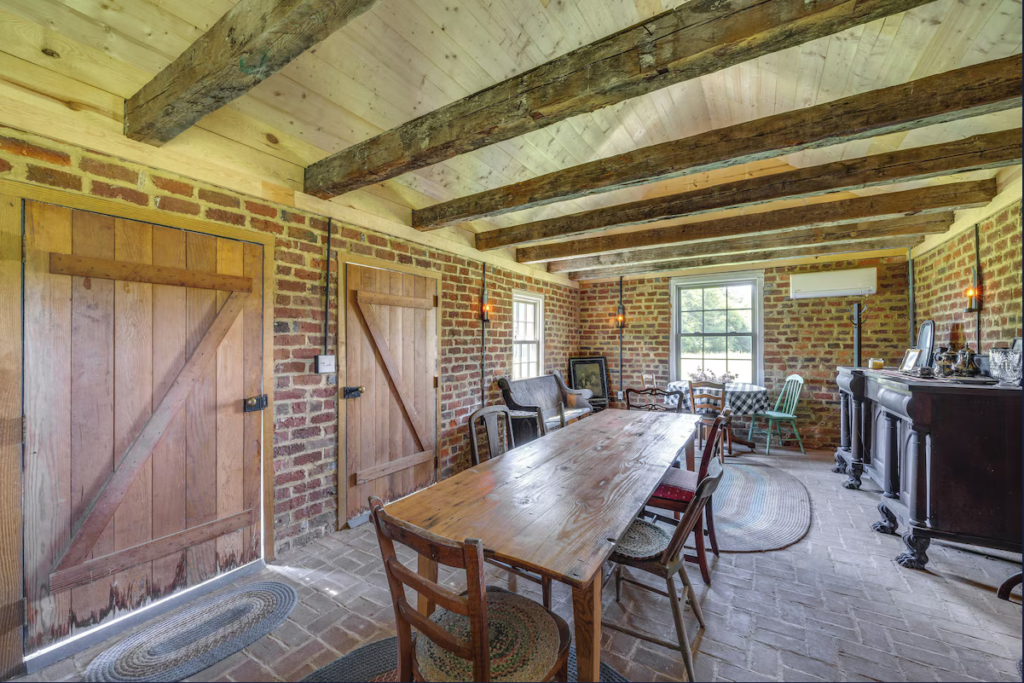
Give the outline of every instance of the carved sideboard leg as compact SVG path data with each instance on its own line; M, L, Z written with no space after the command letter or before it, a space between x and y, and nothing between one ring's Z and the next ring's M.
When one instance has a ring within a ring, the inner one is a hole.
M831 471L835 473L843 474L847 473L847 467L845 461L837 451L834 457L836 464Z
M898 527L898 521L896 517L883 503L879 503L877 507L878 511L882 517L881 521L875 522L871 527L875 532L886 534L895 535Z
M849 477L842 485L844 488L854 490L860 490L862 483L861 478L863 471L863 464L855 461L849 464L848 471Z
M903 567L914 569L924 569L928 561L926 551L930 544L930 539L925 537L915 536L913 532L906 532L902 537L904 543L908 551L899 555L895 560Z

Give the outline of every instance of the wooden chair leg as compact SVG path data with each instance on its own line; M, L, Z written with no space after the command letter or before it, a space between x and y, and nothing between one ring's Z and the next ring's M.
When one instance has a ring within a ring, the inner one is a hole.
M517 575L510 571L507 574L507 587L510 592L517 592Z
M401 683L409 683L413 681L412 664L412 648L411 629L408 622L399 622L397 626L399 646L399 650L397 679Z
M561 666L557 675L557 680L558 680L564 683L568 683L569 680L568 675L568 656Z
M708 535L712 551L716 557L720 556L716 538L713 520L712 499L709 499L706 508Z
M685 570L685 567L680 566L679 574L684 587L685 594L689 599L689 603L699 624L702 629L706 627L705 621L702 612L702 610L697 599L696 594Z
M552 601L552 583L550 577L542 577L542 601L545 608L550 610Z
M620 602L621 600L622 569L622 565L616 565L615 574L615 580L616 602Z
M702 577L706 585L710 586L711 582L710 575L707 563L706 551L704 543L703 532L703 523L699 519L694 530L695 547L698 564L701 572Z
M675 581L673 577L669 576L666 580L667 588L668 593L676 628L680 651L683 659L688 681L696 681L692 658L692 654L686 630L685 623L682 616L682 611L680 600L676 599Z
M730 425L726 430L726 438L728 450L728 455L733 455L732 429Z

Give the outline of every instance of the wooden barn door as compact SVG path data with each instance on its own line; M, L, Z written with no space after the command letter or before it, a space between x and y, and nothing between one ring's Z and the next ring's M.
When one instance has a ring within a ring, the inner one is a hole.
M437 421L437 279L430 277L349 263L346 267L347 311L345 328L344 383L351 387L364 387L363 395L345 400L345 433L347 470L347 511L349 520L368 509L368 497L375 494L387 502L429 485L435 481Z
M261 557L260 466L263 413L242 410L245 398L263 395L263 246L31 201L24 204L24 552L27 607L26 654L51 644L74 632Z

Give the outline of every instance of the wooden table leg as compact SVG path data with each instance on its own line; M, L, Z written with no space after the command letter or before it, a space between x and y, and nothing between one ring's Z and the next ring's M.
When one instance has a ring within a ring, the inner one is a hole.
M438 579L438 567L437 562L423 555L419 555L417 571L420 576L432 582L436 583ZM422 594L417 594L417 610L426 616L430 616L433 612L436 605Z
M600 680L601 607L602 576L600 570L588 585L581 587L573 587L572 591L577 661L577 682L596 682Z
M685 452L686 468L690 471L696 471L695 460L695 451L696 429L686 443L685 448ZM697 429L700 429L699 424Z

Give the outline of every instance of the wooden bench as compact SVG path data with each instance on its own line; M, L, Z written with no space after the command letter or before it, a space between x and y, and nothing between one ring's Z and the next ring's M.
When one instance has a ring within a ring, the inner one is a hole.
M593 395L590 390L575 390L568 387L558 372L548 375L520 380L511 380L506 377L499 378L498 383L505 403L513 413L513 424L516 443L522 444L544 435L551 430L558 429L593 412L593 408L587 400Z

